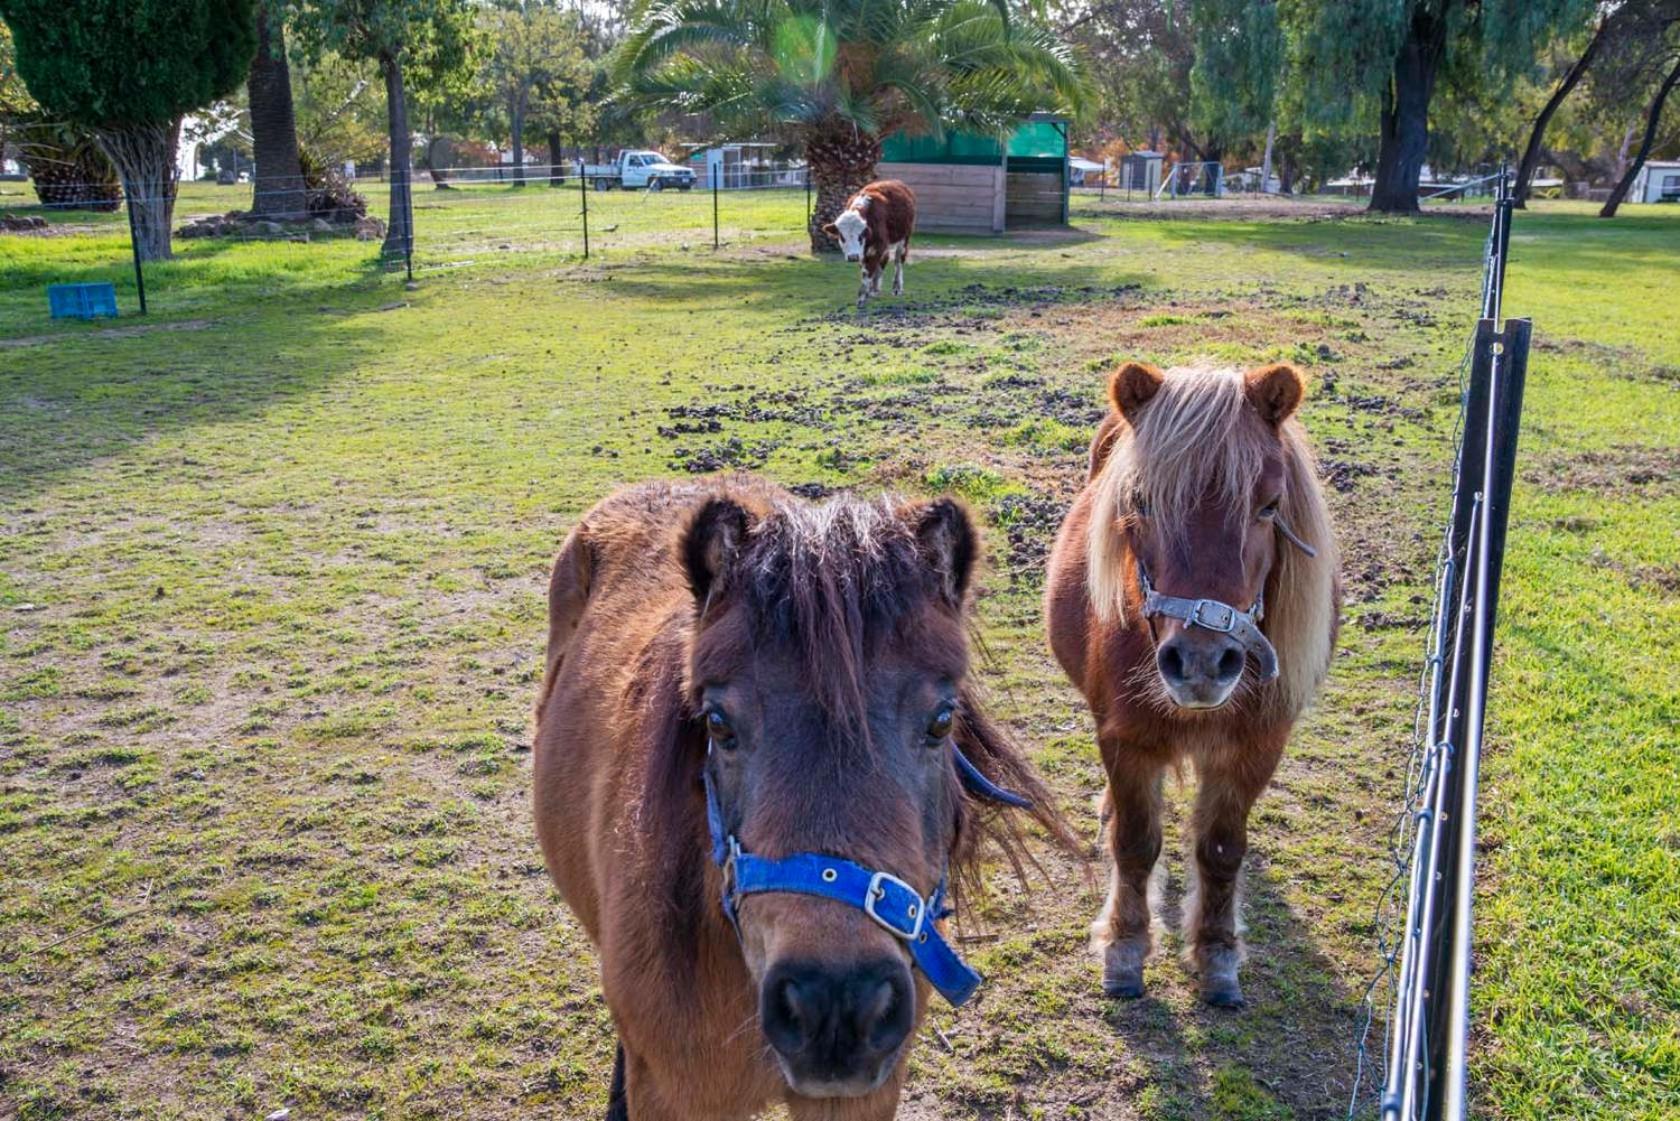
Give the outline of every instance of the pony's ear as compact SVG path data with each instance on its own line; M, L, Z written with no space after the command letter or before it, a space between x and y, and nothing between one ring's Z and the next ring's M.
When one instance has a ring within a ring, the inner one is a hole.
M939 498L916 511L915 533L920 554L938 576L943 594L952 607L960 607L965 599L979 549L978 533L968 512L960 503L950 498Z
M1148 363L1130 361L1123 364L1111 375L1109 383L1109 396L1114 407L1128 423L1132 423L1137 412L1154 397L1161 387L1165 376L1160 369Z
M1244 375L1245 395L1263 419L1273 426L1280 425L1294 413L1304 396L1305 386L1303 375L1293 366L1286 363L1274 363L1251 370Z
M714 594L722 591L749 531L749 514L741 505L727 498L713 498L704 504L691 522L682 542L682 556L690 585L697 602L703 607Z

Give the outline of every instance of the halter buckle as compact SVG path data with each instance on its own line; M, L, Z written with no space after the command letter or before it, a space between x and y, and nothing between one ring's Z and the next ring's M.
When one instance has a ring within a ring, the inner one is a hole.
M1223 602L1204 598L1195 601L1189 613L1187 624L1222 633L1230 633L1236 628L1238 613L1235 608Z
M862 908L867 915L888 931L904 941L913 942L919 937L927 917L927 905L918 892L906 882L884 871L876 871L871 878ZM887 901L888 885L899 890L908 900L906 918L913 920L913 925L907 929L893 918L890 913L884 914L876 908Z

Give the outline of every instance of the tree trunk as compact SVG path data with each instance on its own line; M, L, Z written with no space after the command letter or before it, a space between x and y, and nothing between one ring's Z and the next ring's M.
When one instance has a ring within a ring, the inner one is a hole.
M426 153L426 160L427 170L433 180L435 189L440 190L452 189L447 180L447 168L441 168L439 164L438 147L448 143L448 137L443 135L432 135L427 142Z
M126 198L132 207L135 243L141 261L164 260L171 258L171 227L177 180L176 151L181 118L177 117L166 124L137 125L115 130L99 130L96 134L99 144L118 171Z
M838 251L838 241L823 232L823 227L835 220L854 193L874 179L876 165L882 155L879 137L857 130L847 122L828 122L828 126L809 135L805 145L809 173L816 195L808 229L813 253Z
M1279 194L1286 196L1293 196L1297 171L1294 153L1286 149L1282 155L1279 170Z
M265 3L258 3L256 17L258 45L247 81L255 164L252 215L273 218L305 218L308 214L308 195L303 178L285 48L283 24Z
M1620 179L1627 169L1629 162L1629 154L1634 136L1638 133L1637 123L1628 127L1624 133L1624 137L1619 147L1613 178Z
M1396 57L1390 86L1384 91L1380 117L1379 152L1369 211L1387 213L1418 213L1418 189L1428 141L1428 112L1438 71L1445 49L1447 34L1446 20L1419 7Z
M1680 60L1678 60L1661 85L1648 110L1645 130L1641 144L1636 154L1602 208L1598 216L1612 219L1631 188L1653 145L1667 97L1680 80Z
M390 192L387 231L382 247L382 255L388 260L405 258L411 245L411 141L407 118L406 99L400 60L387 54L379 62L386 86L388 114L388 139L390 154Z
M1583 77L1603 42L1608 21L1601 19L1595 32L1581 56L1576 60L1552 94L1536 119L1519 166L1514 194L1514 206L1524 208L1530 193L1530 185L1540 158L1544 134L1552 118L1565 99Z
M564 178L562 165L564 154L560 134L556 129L548 129L545 138L548 150L550 163L549 174L549 183L551 187L558 187L563 185Z
M1274 149L1276 137L1276 124L1274 120L1269 122L1264 151L1261 171L1260 194L1269 193L1269 185L1272 178Z

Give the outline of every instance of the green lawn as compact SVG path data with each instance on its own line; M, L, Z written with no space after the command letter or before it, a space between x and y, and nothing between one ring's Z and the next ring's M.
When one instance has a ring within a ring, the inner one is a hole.
M1434 543L1444 514L1457 363L1475 315L1483 219L1458 211L1412 221L1367 221L1340 204L1306 205L1295 219L1182 202L1167 213L1078 199L1075 232L994 240L918 239L905 297L852 313L853 271L801 252L802 191L722 197L723 250L711 251L709 195L591 195L592 260L576 258L577 193L532 186L417 195L416 287L378 269L368 243L181 243L179 259L147 271L153 315L104 325L48 322L42 286L61 279L113 279L129 312L133 285L120 215L60 237L0 236L0 884L0 1117L259 1117L287 1105L295 1118L587 1117L602 1111L612 1051L588 945L547 884L528 820L528 713L540 664L547 560L580 511L621 482L715 465L755 468L786 482L963 492L992 524L984 618L991 690L1090 839L1100 778L1084 709L1044 652L1036 611L1044 547L1078 479L1106 368L1118 356L1297 360L1317 381L1304 413L1325 461L1346 559L1347 625L1331 685L1256 812L1248 895L1250 1008L1236 1016L1202 1011L1170 940L1150 970L1151 999L1124 1006L1103 1001L1083 938L1100 893L1077 867L1054 861L1027 894L1000 872L966 948L991 979L984 996L919 1043L906 1118L1331 1118L1346 1110L1358 1000L1376 958L1371 917L1387 873L1385 835L1401 792ZM1606 224L1570 203L1518 215L1505 309L1537 322L1494 682L1477 977L1477 1114L1497 1118L1668 1118L1680 1111L1680 669L1680 332L1674 327L1680 212L1639 207ZM179 217L243 205L241 191L191 185Z

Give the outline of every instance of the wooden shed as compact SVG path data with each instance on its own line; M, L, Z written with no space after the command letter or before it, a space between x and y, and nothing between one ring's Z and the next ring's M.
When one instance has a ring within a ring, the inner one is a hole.
M1068 150L1066 118L1048 114L1035 114L1003 142L996 137L951 131L942 138L894 134L883 141L883 157L877 168L878 177L902 179L917 195L917 229L933 232L984 234L1025 227L1066 224L1068 212Z

